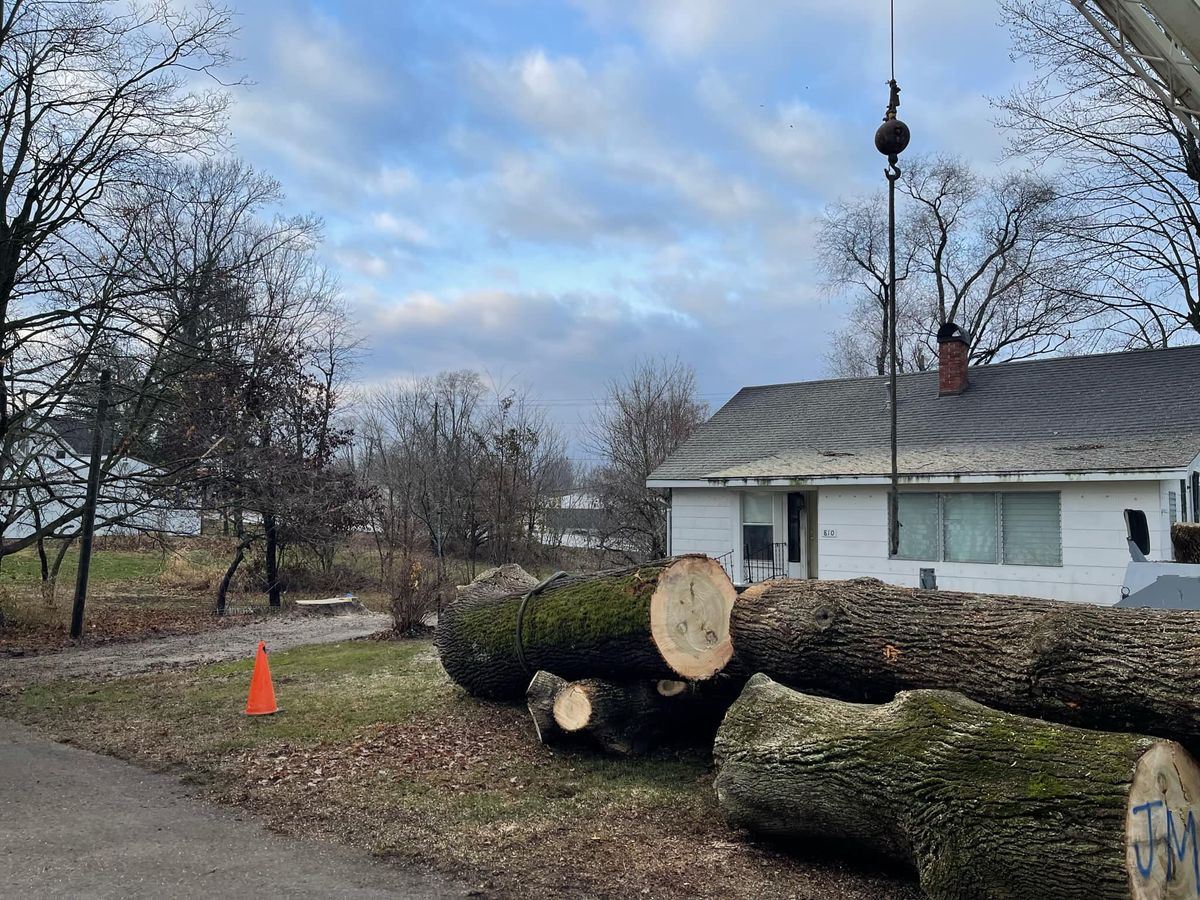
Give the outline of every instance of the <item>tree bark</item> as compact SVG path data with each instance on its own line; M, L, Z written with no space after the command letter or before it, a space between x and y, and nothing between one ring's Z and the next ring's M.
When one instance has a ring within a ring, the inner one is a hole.
M586 679L569 682L547 672L538 671L526 691L526 700L540 741L544 744L589 744L615 755L641 754L658 747L698 738L710 742L724 712L734 697L727 691L708 689L712 682L701 685L675 680L616 682L599 679Z
M949 691L906 691L884 706L859 705L797 693L760 674L753 677L728 713L715 741L716 791L722 812L731 823L772 837L832 843L844 851L912 865L926 894L935 900L985 900L999 898L1155 900L1196 896L1200 875L1195 806L1200 800L1200 769L1180 744L1147 737L1089 731L992 710Z
M541 668L568 679L595 677L618 680L653 679L707 679L721 670L732 653L728 634L729 613L737 594L718 563L705 557L682 557L594 574L566 576L551 583L524 603L519 654L517 624L525 593L495 597L464 597L449 606L442 614L435 637L441 660L449 676L476 696L498 699L521 699L534 672Z
M760 672L794 688L850 700L884 702L902 689L937 688L957 690L977 701L999 709L1085 727L1152 734L1177 740L1196 753L1200 742L1200 613L1153 609L1120 609L1036 599L917 590L886 585L871 578L839 582L784 580L755 585L744 592L732 612L731 631L739 667L749 672Z
M235 554L222 578L218 588L216 604L217 615L224 615L226 606L226 600L228 589L237 570L244 558L246 551L253 542L253 537L247 536L240 539L235 550Z
M529 574L519 564L506 564L485 571L473 579L469 584L456 586L456 600L467 598L484 598L502 596L526 591L532 588L538 583L538 579Z

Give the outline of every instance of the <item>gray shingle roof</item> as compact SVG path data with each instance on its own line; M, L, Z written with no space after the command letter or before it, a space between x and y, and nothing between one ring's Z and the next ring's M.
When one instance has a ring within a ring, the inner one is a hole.
M938 397L937 371L899 376L898 385L900 472L930 475L1121 471L1184 468L1200 451L1200 345L1179 348L1024 361L971 368L969 389L961 395ZM652 481L714 479L827 477L885 475L890 471L887 377L804 382L743 388L650 476Z

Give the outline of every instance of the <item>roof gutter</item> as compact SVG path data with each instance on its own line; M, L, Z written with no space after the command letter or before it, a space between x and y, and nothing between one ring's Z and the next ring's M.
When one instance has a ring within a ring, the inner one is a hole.
M1159 468L1094 471L1002 472L964 474L944 473L901 474L899 480L902 485L1075 482L1154 481L1187 477L1188 468ZM705 477L693 479L651 479L646 482L648 488L781 487L804 487L830 485L859 485L870 486L891 484L889 475L837 475L813 477Z

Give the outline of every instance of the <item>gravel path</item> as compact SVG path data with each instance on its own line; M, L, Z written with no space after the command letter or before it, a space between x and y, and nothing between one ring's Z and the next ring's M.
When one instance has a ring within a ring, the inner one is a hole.
M318 841L279 837L235 810L216 807L194 798L171 777L149 773L120 761L59 744L7 719L0 719L0 795L3 799L0 830L0 895L17 898L238 898L437 898L463 897L465 888L442 878L375 863L364 853Z
M23 684L60 678L106 679L137 674L155 670L252 657L259 640L265 641L269 652L304 645L337 642L366 636L390 626L390 616L376 613L356 613L337 616L285 616L244 624L224 626L205 632L65 651L28 657L0 658L0 685Z

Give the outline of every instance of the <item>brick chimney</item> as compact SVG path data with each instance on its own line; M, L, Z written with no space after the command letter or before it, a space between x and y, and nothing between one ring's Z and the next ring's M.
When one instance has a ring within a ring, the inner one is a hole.
M939 328L937 335L939 354L939 396L962 394L967 388L969 383L968 372L968 360L970 341L970 335L953 322L947 322Z

